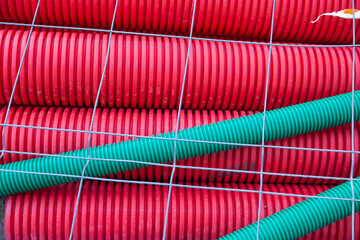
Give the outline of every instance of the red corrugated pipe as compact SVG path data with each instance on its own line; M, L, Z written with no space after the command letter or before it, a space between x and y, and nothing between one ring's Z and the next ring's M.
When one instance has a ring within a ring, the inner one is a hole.
M95 100L98 89L107 49L108 34L53 31L36 31L32 33L29 46L21 72L13 103L17 104L34 105L91 106ZM102 107L177 108L179 103L184 68L187 50L187 41L182 39L123 35L114 34L111 43L111 50L107 69L99 100ZM182 107L186 109L263 110L268 52L268 46L203 41L193 40ZM344 93L351 91L352 73L352 48L319 48L285 47L273 46L268 95L268 110ZM9 100L29 31L0 30L0 103L6 104ZM360 72L359 61L360 49L356 48L355 89L360 89Z
M265 148L264 171L268 172L338 177L350 177L351 153L335 153ZM95 113L93 131L139 135L146 136L176 130L177 110L114 109L98 108ZM7 127L5 132L6 150L25 152L57 154L63 152L84 148L88 146L88 134L81 133L13 127ZM22 106L10 108L8 124L78 130L89 130L92 113L92 108L32 107L26 107ZM194 158L179 162L178 165L244 170L251 170L260 171L261 148L255 147L246 147ZM345 125L329 129L276 141L269 142L268 145L342 150L351 150L351 125ZM259 175L209 171L178 168L175 173L175 180L179 182L189 181L214 182L259 182ZM247 115L254 112L234 111L216 111L182 110L180 118L180 129L215 122ZM168 167L150 167L121 173L114 177L124 179L162 181L168 182L172 169ZM264 183L300 183L335 184L337 181L264 175ZM100 145L127 140L128 137L92 134L92 146ZM0 163L7 163L36 157L32 155L10 153L6 153ZM355 150L360 150L359 143L360 124L358 121L355 125ZM3 106L0 110L0 122L3 124L7 108ZM357 160L359 156L355 154L355 176L360 176L360 170Z
M74 239L161 239L163 231L168 190L168 186L159 186L85 181L80 199L74 231ZM183 188L173 188L168 220L167 239L215 239L254 222L257 220L259 194L218 190ZM69 237L72 220L79 184L72 183L46 189L23 193L9 196L6 201L5 221L5 233L6 239L23 239L27 238L46 239L65 239ZM308 235L302 239L351 239L351 217L348 217ZM262 203L261 218L268 216L303 200L305 198L264 194ZM309 195L314 195L329 189L329 186L315 185L271 185L264 185L263 190L272 192ZM259 190L259 185L245 184L218 184L206 185L210 187L255 190ZM355 240L360 237L359 228L355 228ZM359 212L355 216L355 227L359 224Z
M277 0L275 8L274 29L274 41L334 44L352 44L352 21L330 17L325 17L315 24L310 23L319 15L325 12L331 12L346 9L352 9L352 0L344 0L331 1L323 0L311 1L303 0ZM194 35L224 38L269 41L271 27L272 1L264 0L197 0L196 13L194 23ZM141 32L165 33L189 35L192 15L193 0L130 0L126 1L119 1L114 29ZM83 0L74 1L55 0L41 0L36 23L41 24L88 27L110 29L116 0L89 1ZM14 0L10 1L0 0L0 21L31 23L37 4L37 0ZM356 41L359 42L360 37L359 24L356 24ZM360 0L355 0L355 7L360 8Z

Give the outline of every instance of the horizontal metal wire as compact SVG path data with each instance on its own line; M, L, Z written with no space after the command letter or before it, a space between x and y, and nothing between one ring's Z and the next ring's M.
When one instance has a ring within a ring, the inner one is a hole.
M88 157L68 156L56 154L48 154L42 153L26 152L5 150L4 153L9 153L23 155L28 155L46 157L56 157L73 159L86 160L100 161L117 162L121 162L134 163L152 166L164 167L173 168L173 165L164 163L158 163L139 161L135 160L123 159L116 159L98 158ZM246 174L260 174L260 171L235 169L219 168L204 167L181 165L176 165L175 168L182 169L187 169L207 171L228 172L239 174L243 173ZM328 180L348 181L351 180L350 178L341 177L321 176L313 175L293 174L285 173L263 172L264 175L277 176L291 177L308 178ZM355 181L360 181L360 179L353 179ZM1 172L4 169L0 169ZM12 170L15 171L17 170Z
M54 131L60 131L76 133L84 133L89 134L89 133L101 135L118 136L122 137L139 138L161 140L169 141L188 142L208 144L228 145L232 146L245 147L259 147L280 149L291 150L315 151L323 152L346 153L351 153L360 154L360 151L345 150L337 149L323 149L315 148L299 147L281 146L266 144L265 145L259 144L234 143L213 141L199 140L193 139L171 138L167 138L155 136L151 136L132 134L115 133L94 131L82 130L69 129L46 127L32 126L12 124L4 124L0 123L0 126L21 128L34 129Z
M202 186L182 184L174 184L157 182L139 181L132 180L114 179L95 177L90 177L85 175L83 178L88 180L92 180L110 182L128 183L133 184L157 185L162 186L169 186L187 188L199 189L214 190L232 191L236 192L257 193L267 194L272 195L285 196L298 197L309 198L324 199L333 200L350 201L354 200L350 198L339 198L325 197L314 195L295 194L264 191L255 190L241 189L228 188L214 187ZM25 174L44 175L61 177L68 178L76 178L81 179L81 175L60 174L54 173L33 172L29 171L18 171L3 169L0 170L1 171L15 173ZM355 199L354 202L360 202L360 199ZM236 184L238 183L233 183Z
M195 37L191 37L191 39L198 40L209 41L222 42L235 43L239 43L253 45L275 46L294 47L299 47L316 48L320 47L325 48L348 47L353 47L354 45L350 44L342 45L335 45L313 44L297 44L277 43L257 42L237 40L218 39L214 38ZM86 31L101 32L106 33L110 33L111 31L107 29L90 28L80 27L61 26L51 25L47 25L35 24L32 26L39 28L43 28L62 29L67 30ZM113 33L132 35L146 36L159 37L164 37L182 39L190 39L190 37L186 36L166 34L147 33L126 31L112 30ZM29 27L33 24L20 23L4 22L0 22L0 25L5 25L18 26ZM355 48L356 47L360 47L360 44L355 44Z
M172 171L170 177L170 186L168 190L168 196L167 200L165 216L162 240L166 240L166 233L167 229L168 217L170 207L172 188L173 179L175 174L176 168L176 160L177 142L179 127L182 104L186 80L186 77L188 69L190 52L191 52L191 47L193 31L194 22L196 6L197 0L194 0L190 32L189 36L190 36L188 43L187 49L187 53L186 57L184 70L182 83L181 86L181 91L177 113L177 118L175 130L175 138L173 152L173 166Z

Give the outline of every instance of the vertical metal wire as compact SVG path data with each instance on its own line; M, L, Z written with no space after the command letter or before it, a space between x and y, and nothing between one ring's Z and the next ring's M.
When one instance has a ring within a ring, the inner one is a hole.
M180 116L182 104L184 89L185 87L186 75L188 67L189 57L191 49L191 44L193 31L193 27L195 15L196 7L197 0L194 1L192 16L189 43L188 41L188 46L186 60L184 72L182 85L180 97L179 101L179 105L177 114L177 119L175 133L174 147L173 154L173 166L170 178L170 184L169 188L167 201L166 208L165 218L164 222L163 235L162 239L165 240L166 236L167 224L168 220L168 216L170 205L172 189L173 178L175 173L176 167L176 152L177 138L179 126Z
M265 143L265 134L266 114L267 105L268 85L270 72L271 60L272 46L273 38L274 18L276 0L273 0L272 16L271 21L271 26L269 52L266 80L266 84L264 100L263 122L262 135L262 145L266 144ZM264 156L264 152L265 148L263 146L261 149L261 160L260 181L260 188L258 208L257 221L257 228L256 239L258 240L259 238L260 221L261 209L262 194L263 182L263 176Z
M118 4L118 0L116 0L113 16L108 42L107 50L104 67L98 89L96 98L93 109L89 133L88 142L88 159L86 163L83 168L78 191L73 217L70 234L69 238L70 240L72 239L76 217L77 212L83 184L85 171L89 163L91 155L91 141L92 131L94 119L95 114L98 103L99 98L101 89L105 75L107 67L110 51L111 41L113 30L116 14Z
M34 27L39 8L41 0L38 0L31 26L27 40L25 47L20 63L15 80L13 88L11 94L4 121L4 124L2 132L2 140L3 148L1 152L0 159L3 157L5 149L5 131L11 105L12 103L16 88L19 78L21 70L25 57L28 47L30 40Z
M355 80L355 45L356 41L355 26L355 4L354 0L352 0L352 8L353 12L352 23L352 34L353 32L352 38L353 42L352 51L352 96L351 115L351 150L354 151L354 102ZM352 225L351 232L352 240L356 239L355 238L355 201L354 203L355 198L353 182L354 171L354 167L355 155L353 151L351 154L351 165L350 182L352 194L352 204L351 223L352 221L351 227Z

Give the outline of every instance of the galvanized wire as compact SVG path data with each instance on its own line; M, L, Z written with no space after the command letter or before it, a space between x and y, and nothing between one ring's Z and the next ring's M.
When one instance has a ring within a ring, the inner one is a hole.
M353 12L352 23L352 34L353 34L352 38L353 42L352 53L352 90L351 117L351 150L354 150L354 103L355 81L355 46L356 41L355 30L355 4L354 0L352 0L352 8ZM354 203L355 196L353 183L354 171L354 164L355 156L353 152L351 155L351 165L350 178L350 182L352 194L352 203L351 226L352 224L351 232L352 240L355 240L355 201Z
M5 150L4 153L12 153L22 155L30 155L36 157L40 156L43 157L53 157L68 158L76 160L76 159L83 160L103 161L114 162L119 162L136 163L145 165L163 167L171 168L175 167L169 164L163 163L146 162L128 159L114 159L83 157L73 156L69 156L57 154L50 154L27 152L17 151L13 151ZM227 172L237 174L243 173L248 174L260 174L260 171L250 170L233 169L223 168L218 168L204 167L181 165L176 165L175 168L182 169L188 169L206 171ZM297 174L283 173L267 172L263 171L263 175L275 176L290 177L306 178L317 179L329 180L344 181L350 181L350 178L325 176L311 175ZM7 171L16 172L16 170L0 169L0 171L7 172ZM353 179L353 181L360 181L360 179ZM19 171L20 174L24 171Z
M91 153L90 149L91 147L91 141L92 131L96 110L98 103L102 86L106 71L107 68L110 51L111 43L111 38L113 33L112 31L114 27L114 25L117 9L118 1L120 0L116 0L115 6L114 8L112 22L108 41L107 50L104 67L99 85L95 102L92 114L90 126L89 131L90 131L88 139L88 158L83 168L78 192L76 202L71 229L69 239L70 240L72 239L75 224L77 211L78 211L78 207L81 194L82 186L83 186L84 176L86 169L90 161Z
M263 42L255 42L195 37L192 36L193 23L196 4L195 0L191 25L190 36L181 36L162 34L155 34L113 30L116 13L117 0L115 6L112 24L110 30L89 28L57 26L35 24L35 22L41 0L39 0L35 12L32 24L12 23L0 22L0 25L7 25L31 27L29 33L27 41L17 74L9 102L7 106L7 110L4 123L0 124L3 128L2 136L3 146L0 157L0 160L5 153L26 154L36 156L58 156L63 158L86 159L87 161L83 168L82 176L74 175L34 172L28 171L20 171L0 169L0 171L27 174L36 174L52 176L71 177L80 179L80 183L73 220L70 237L72 236L79 200L84 179L125 183L159 185L164 186L168 186L169 190L163 236L164 239L166 235L166 228L172 187L177 187L231 191L255 193L259 194L258 220L260 220L261 202L262 194L289 196L311 198L321 198L339 200L352 201L352 239L354 239L354 203L360 201L354 198L354 194L353 181L359 181L359 179L354 179L354 168L355 154L360 154L360 151L355 151L354 144L354 102L355 60L355 48L360 46L356 44L355 37L355 16L353 15L353 44L349 45L322 45L300 44L285 44L272 42L275 2L273 4L271 31L269 43ZM272 46L303 47L320 47L324 48L333 47L352 47L353 51L352 72L352 111L351 134L351 150L323 149L296 147L265 145L264 139L266 118L267 92L270 67L271 52ZM238 43L269 46L269 57L268 61L263 121L262 144L248 144L179 139L177 137L182 98L185 83L185 79L191 45L191 40L213 41L220 42ZM81 31L88 31L109 33L109 40L105 64L94 107L89 131L42 127L18 125L7 123L9 111L12 103L15 90L28 46L32 32L35 27L39 28L62 29ZM165 138L127 134L100 132L92 131L95 110L96 110L100 92L105 73L110 51L110 47L111 37L113 33L134 35L188 39L188 50L183 80L175 133L175 138ZM351 153L351 174L350 178L333 177L310 175L293 174L266 172L263 171L264 161L264 148L277 148L282 149L346 153ZM261 170L257 171L217 168L212 168L176 165L176 145L177 141L182 141L203 143L220 144L248 147L261 147ZM88 144L88 158L66 156L51 154L12 151L6 150L5 143L5 127L16 127L60 131L85 133L89 133ZM117 159L107 159L91 158L90 152L91 134L98 134L142 138L161 139L163 140L174 141L174 157L172 165L166 164L143 162L133 160ZM290 194L262 191L263 185L263 175L283 176L346 181L350 179L352 191L352 199L311 196L309 195ZM85 176L85 170L90 160L105 161L114 161L133 162L155 166L171 167L172 171L170 179L170 183L165 183L112 179L97 177L93 177ZM222 172L243 173L260 174L260 190L235 189L178 184L172 183L176 168L205 170ZM259 237L259 230L260 226L258 221L257 236L257 240ZM354 0L352 0L353 13L355 9Z
M263 121L262 128L262 145L266 144L265 143L265 134L266 120L266 116L268 92L268 85L270 73L271 59L272 48L273 36L274 21L275 9L276 0L273 0L272 14L271 19L271 25L269 52L267 67L266 83L264 101ZM261 210L262 193L261 192L263 188L263 177L264 159L264 155L265 149L263 146L261 149L261 157L260 178L260 190L258 206L257 224L256 239L257 240L259 240L260 220Z
M252 193L259 193L272 195L283 196L287 196L307 198L323 199L334 200L351 201L360 202L360 199L345 198L341 198L325 197L314 195L295 194L287 193L283 193L267 191L252 190L244 189L239 189L219 187L215 187L201 186L181 184L174 184L158 182L153 182L132 180L114 179L105 178L99 177L94 177L68 174L48 173L41 172L23 171L6 170L4 171L14 173L31 174L36 175L53 176L69 178L76 178L81 179L82 177L85 179L98 181L113 182L118 183L139 184L152 185L180 187L198 189L216 190L227 191L241 192Z
M99 32L106 33L110 33L110 30L104 29L93 28L77 27L64 26L48 25L34 24L34 27L40 28L59 29L67 30L84 31ZM326 48L349 47L353 47L353 44L334 44L330 45L308 44L300 44L278 43L272 43L271 46L298 47L315 48L319 47ZM196 40L208 41L230 43L240 43L252 45L257 45L270 46L270 44L266 42L258 42L238 40L233 40L213 38L199 37L192 37L191 39ZM136 32L127 31L113 30L112 33L143 36L164 37L182 39L189 39L191 38L186 36L166 34L148 33ZM0 25L25 26L31 26L31 24L22 23L4 22L0 22ZM360 44L356 44L355 46L360 46Z
M177 119L175 131L175 137L173 153L173 166L170 178L170 186L169 188L166 209L164 224L163 233L162 239L165 240L166 238L167 224L168 220L168 216L170 205L172 189L173 178L176 170L176 150L178 134L180 119L182 105L184 90L185 88L186 76L188 68L189 59L191 48L191 44L193 31L193 27L195 15L196 6L197 0L194 0L193 10L191 23L190 36L188 43L188 46L186 60L184 70L183 78L180 97L179 101L179 105L177 113Z
M226 142L212 141L191 139L187 139L177 138L176 141L179 142L186 142L199 143L210 144L227 145L239 147L247 147L272 148L288 150L293 150L316 151L322 152L343 153L351 153L360 154L360 151L345 150L337 149L314 148L302 147L280 146L276 145L266 144L256 144L236 143ZM113 133L109 132L93 131L83 130L69 129L48 127L32 126L13 124L0 124L0 126L15 127L19 128L36 129L41 130L60 131L76 133L85 133L89 134L89 133L101 135L114 136L126 137L135 138L154 139L168 141L175 141L175 138L168 138L155 136L141 135L135 134Z

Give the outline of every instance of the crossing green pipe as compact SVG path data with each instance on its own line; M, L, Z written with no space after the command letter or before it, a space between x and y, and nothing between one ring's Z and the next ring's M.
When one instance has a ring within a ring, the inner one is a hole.
M319 198L310 198L267 217L259 221L259 239L275 240L282 239L286 240L297 239L313 232L332 223L351 215L352 211L352 201L346 200L338 200ZM316 195L320 197L352 199L352 191L350 182L347 182ZM240 239L255 240L257 236L257 222L256 222L227 235L219 239L224 240L231 240ZM360 181L353 181L354 193L354 199L360 199ZM354 205L355 212L360 211L360 202L355 200Z
M350 123L351 119L351 93L340 95L266 112L265 142L280 139ZM80 175L87 160L49 156L6 164L0 166L0 195L2 196L51 186L59 184L72 182L79 179L75 177L68 177L8 172L1 171L1 169L76 175ZM263 113L251 115L178 131L178 139L184 139L235 143L254 144L261 143L262 133ZM129 159L138 161L158 163L166 163L171 161L173 157L173 147L174 141L144 138L90 148L92 158L121 159ZM176 159L180 160L201 155L232 149L239 146L230 145L179 141L177 145ZM137 169L145 166L137 163L90 160L84 175L93 177L106 175L133 169ZM360 121L360 91L355 91L355 108L354 115L355 121ZM66 156L88 157L88 149L83 149L77 151L61 153ZM175 138L175 132L155 135L164 138Z

